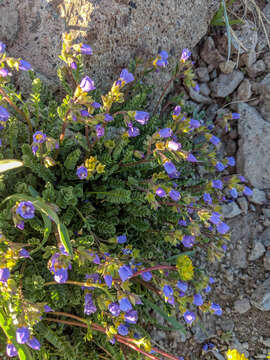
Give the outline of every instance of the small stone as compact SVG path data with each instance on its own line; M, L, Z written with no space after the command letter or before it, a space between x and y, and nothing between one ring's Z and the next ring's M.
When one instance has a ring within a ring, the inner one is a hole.
M251 300L251 304L257 308L262 311L269 311L270 309L270 278L268 278L261 284L257 287L255 291L252 295Z
M250 304L249 300L247 298L243 298L243 299L236 300L234 303L234 310L240 314L243 314L250 310L251 307Z
M228 319L221 322L221 327L224 332L232 332L235 326L235 325L232 319Z
M210 74L210 79L212 80L216 79L217 75L217 71L215 68Z
M232 73L236 65L236 63L230 60L229 61L223 62L219 64L219 67L222 73L227 74L228 74Z
M248 202L245 197L239 197L237 201L242 211L246 214L247 214L248 208Z
M200 104L211 104L213 102L211 98L209 97L207 97L194 90L191 86L188 90L189 90L189 92L191 99L195 101Z
M225 218L232 218L237 216L241 214L242 212L241 210L236 203L237 202L231 202L222 206L222 211Z
M256 61L256 53L253 49L251 52L245 53L240 56L240 66L244 66L251 67Z
M264 79L258 85L258 91L260 94L260 103L261 101L260 111L264 119L265 120L269 122L270 122L270 73L264 77Z
M270 251L267 251L264 257L264 266L265 270L270 271Z
M263 60L266 65L266 70L269 71L270 71L270 52L266 52L263 56Z
M264 338L266 339L261 339L261 341L260 342L265 346L269 348L270 348L270 338Z
M270 209L268 208L263 208L262 210L265 217L265 218L269 218L270 220Z
M232 39L232 43L233 47L237 50L239 50L240 55L247 51L255 50L256 45L258 41L258 35L256 30L253 30L257 28L256 27L254 23L250 21L246 21L243 25L241 25L240 29L235 31L235 38L233 35ZM244 48L240 45L240 41L242 45L243 44ZM239 41L236 40L237 37Z
M254 244L248 259L249 261L253 261L257 260L262 256L263 256L265 252L265 248L261 241L256 240L258 241L254 241Z
M218 64L225 61L225 59L219 52L216 48L215 45L214 41L212 37L208 37L206 41L205 41L202 49L200 53L201 58L208 64L210 64L214 66L214 67L218 67Z
M266 200L266 195L264 191L255 188L254 187L252 196L249 198L250 202L251 202L258 205L262 205L266 203L267 199Z
M198 79L202 82L207 82L211 79L210 78L207 67L199 67L196 69L196 73L198 77Z
M200 86L200 93L205 96L207 97L209 96L211 91L209 87L206 83L202 83Z
M258 61L249 67L247 69L248 75L253 79L260 75L264 72L265 72L266 68L265 64L263 60L258 60Z
M214 103L212 104L208 107L207 108L206 113L206 117L209 121L213 121L216 118L217 112L219 108L218 104Z
M251 98L252 94L251 85L250 81L248 79L244 79L240 85L237 91L237 94L236 99L238 100L245 101Z
M235 70L233 73L229 74L220 74L219 77L210 83L210 87L212 91L213 96L215 97L219 97L224 98L233 93L233 92L238 86L244 78L244 74L240 71Z

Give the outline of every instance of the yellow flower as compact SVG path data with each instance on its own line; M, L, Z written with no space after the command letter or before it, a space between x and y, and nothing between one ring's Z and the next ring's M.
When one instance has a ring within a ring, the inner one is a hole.
M228 350L226 354L227 355L227 359L230 360L249 360L243 355L245 354L241 354L235 349L231 350Z
M193 278L194 274L194 270L193 265L191 259L187 256L179 256L177 260L177 267L181 280L186 281L190 280Z
M100 163L99 163L96 169L97 173L99 174L104 173L105 165L104 165Z
M165 146L163 142L157 142L156 145L156 149L159 150L165 150Z

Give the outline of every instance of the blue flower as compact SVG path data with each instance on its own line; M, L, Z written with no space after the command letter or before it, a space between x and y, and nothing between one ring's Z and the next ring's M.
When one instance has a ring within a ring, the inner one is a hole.
M168 64L167 57L168 59L168 53L165 51L161 51L159 54L159 58L158 60L154 62L156 66L162 67L166 67Z
M136 137L140 135L140 130L138 128L131 126L130 128L129 126L128 133L129 137Z
M126 281L127 279L133 275L133 273L131 269L128 265L124 265L120 267L118 271L120 277L122 281Z
M128 298L121 298L119 302L120 306L120 310L124 312L128 312L128 311L132 310L132 306Z
M234 119L239 119L240 118L240 114L238 113L233 113L231 115L233 120Z
M189 58L191 55L191 51L188 50L190 49L184 48L181 55L180 61L182 62L186 62Z
M52 312L53 311L50 306L46 305L44 305L44 311L45 313L50 312Z
M152 275L151 272L145 272L141 274L142 279L145 281L150 281L152 279Z
M168 175L171 175L177 172L177 170L175 166L171 161L168 161L163 164L163 165Z
M223 186L223 182L222 181L218 179L219 180L214 180L212 181L212 185L214 188L222 190Z
M30 337L30 333L28 328L23 326L18 328L17 327L16 334L16 339L19 344L24 344L28 341Z
M164 285L163 290L164 295L167 297L169 297L173 295L173 288L169 285Z
M230 229L230 227L226 224L223 222L222 222L218 224L217 227L217 231L222 234L223 234L227 233Z
M172 189L169 193L169 197L170 196L172 200L177 201L179 200L181 196L179 192L175 190Z
M221 221L220 216L221 218L221 214L217 213L218 212L213 212L210 218L209 219L210 222L216 225L220 223Z
M213 303L212 303L210 307L214 312L215 315L221 316L222 314L222 310L219 304Z
M92 295L89 293L88 292L85 296L85 297L84 314L89 315L96 312L97 309L94 303L93 304Z
M29 258L30 256L29 252L25 249L23 248L22 248L19 253L19 256L25 258Z
M184 314L184 318L187 324L191 324L196 318L196 316L194 312L186 311Z
M181 241L184 246L185 247L190 248L194 245L195 239L195 237L191 235L184 235L183 239L181 240L183 241Z
M104 279L106 284L110 289L112 285L112 280L113 280L111 275L104 275Z
M127 240L127 238L125 234L117 236L117 242L120 244L122 244L126 242Z
M124 336L128 335L128 331L129 333L128 327L123 324L120 324L117 329L118 333L123 336Z
M104 127L100 124L97 124L95 130L96 128L96 133L97 137L101 137L104 136L105 131Z
M21 202L20 202L16 210L16 213L20 215L22 218L26 219L30 219L34 218L35 214L35 208L31 201L23 201Z
M89 112L85 109L84 109L80 111L81 116L85 117L89 117L90 116Z
M82 166L81 166L77 168L76 174L80 179L84 179L87 178L88 174L88 171L86 167Z
M176 285L178 289L185 293L186 292L188 288L188 284L186 282L178 281Z
M168 149L175 151L179 151L177 150L181 149L181 144L177 142L173 141L169 141L167 145Z
M212 136L209 141L214 145L216 146L217 145L220 143L220 139L217 137L213 135Z
M209 283L211 284L215 283L215 279L213 277L209 277Z
M82 44L80 50L82 54L88 55L92 55L93 52L91 47L90 46L86 44Z
M45 142L47 137L46 138L46 134L45 134L41 131L36 131L33 135L33 142L36 143L40 144Z
M235 166L235 158L233 157L227 157L228 165L233 166Z
M243 190L243 194L247 196L252 196L253 192L249 187L245 186Z
M230 193L232 197L236 199L238 197L238 193L236 188L234 188L230 190Z
M89 77L87 76L85 77L81 80L80 87L84 92L88 92L93 90L96 89L94 85L94 81Z
M57 270L54 274L54 280L58 283L65 283L68 279L68 272L66 268L61 268Z
M5 122L7 121L10 116L10 114L7 110L7 109L2 106L0 106L0 121Z
M6 45L2 42L0 40L0 54L4 53L5 51Z
M196 84L194 88L193 86L193 90L197 92L200 92L200 88L199 84Z
M119 317L121 310L120 312L120 307L118 303L114 302L112 303L110 303L108 307L108 309L112 315L117 317L118 315Z
M127 69L123 69L120 75L121 85L123 84L124 85L129 83L133 81L134 81L134 77L132 73L130 73Z
M72 61L70 65L71 69L76 70L77 69L77 65L75 61L73 61L73 63Z
M97 102L94 102L90 105L96 109L100 108L101 106L101 104Z
M212 198L210 194L208 193L204 193L203 198L203 200L207 203L212 204Z
M10 272L8 268L0 268L0 282L5 283L6 283L9 278L10 274Z
M194 119L190 119L190 128L196 129L197 128L201 126L201 125L200 121Z
M7 344L6 348L6 352L7 356L12 357L14 357L18 355L18 353L16 347L12 344ZM1 44L0 42L0 46L1 48Z
M194 305L199 306L203 305L204 302L202 297L201 294L195 294L193 298L193 303Z
M23 230L24 230L24 221L20 221L16 226L18 229Z
M211 292L211 288L212 289L209 285L207 287L202 290L206 293L207 293Z
M159 187L160 188L157 188L156 192L155 192L157 196L161 197L162 198L167 196L165 195L167 195L165 190L163 188Z
M148 122L149 118L149 114L148 112L140 111L136 111L135 116L135 120L142 125L146 124Z
M168 128L164 128L164 129L159 130L159 132L158 132L161 138L167 138L172 136L173 134L172 129Z
M136 323L138 319L138 314L136 310L131 310L127 312L126 312L124 316L125 321L128 323L132 324L136 324Z
M177 105L174 109L173 114L173 116L179 116L181 112L181 106Z
M187 226L187 222L184 220L179 220L178 224L181 226Z
M109 114L105 114L104 119L105 122L110 122L114 120L114 118Z
M39 341L34 337L33 337L27 341L27 345L33 349L36 350L40 350L40 348L41 346Z
M31 64L24 60L20 60L19 63L19 69L24 71L28 71L33 69L32 68Z
M215 166L217 170L221 172L222 171L226 168L225 167L221 162L217 162L217 164Z
M198 161L196 158L193 154L189 153L187 157L187 161L189 162L193 162L191 163L196 162Z

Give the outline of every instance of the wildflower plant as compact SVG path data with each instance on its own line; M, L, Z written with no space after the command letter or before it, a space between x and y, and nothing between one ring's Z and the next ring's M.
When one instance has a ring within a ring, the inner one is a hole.
M63 63L57 72L66 96L57 100L45 88L28 62L7 56L5 44L0 43L0 119L2 144L0 149L1 189L0 226L0 325L5 335L5 353L9 358L18 355L20 359L85 359L89 354L96 360L103 351L116 359L122 359L122 353L128 353L129 359L158 358L178 359L179 354L171 355L152 345L147 329L148 324L157 325L152 313L159 313L176 329L183 331L198 320L198 312L209 312L218 316L222 314L222 308L210 299L209 293L215 280L194 265L193 257L198 249L205 252L209 261L222 258L229 235L229 227L224 221L221 211L222 202L244 192L247 196L252 193L241 176L222 176L222 170L234 165L234 158L220 159L216 149L220 141L213 133L213 124L199 114L197 119L179 96L170 112L156 114L165 92L163 92L153 112L147 111L147 100L152 88L143 82L149 72L164 69L168 63L168 55L164 50L146 67L142 68L140 60L134 60L128 69L123 69L109 91L103 95L97 88L94 79L84 73L82 55L92 56L91 46L84 44L74 44L70 35L65 34L60 58ZM196 87L189 50L184 48L171 81L183 81L186 86ZM18 71L27 71L32 80L32 92L27 100L12 84L12 75ZM176 321L177 312L182 319Z

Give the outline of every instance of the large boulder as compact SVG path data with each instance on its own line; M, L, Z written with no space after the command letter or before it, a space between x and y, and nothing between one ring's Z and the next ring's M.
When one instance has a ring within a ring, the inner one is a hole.
M60 51L62 32L71 32L76 40L90 44L95 52L89 59L87 65L90 73L95 78L96 82L104 87L114 79L123 67L127 65L130 59L142 54L146 59L152 56L162 49L179 58L182 48L187 47L192 48L202 37L206 32L211 18L217 10L220 0L195 0L191 1L181 0L135 0L131 1L126 0L6 0L0 4L1 21L0 26L0 40L7 42L7 48L10 55L23 58L31 63L37 71L47 76L55 76L55 69L59 60L58 56Z

